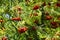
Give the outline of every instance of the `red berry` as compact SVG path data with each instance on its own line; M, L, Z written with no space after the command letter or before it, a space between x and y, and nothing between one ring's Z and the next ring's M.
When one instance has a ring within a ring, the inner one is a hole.
M19 17L15 17L17 18L12 18L12 20L20 21L19 20L21 21L21 18Z
M50 23L54 26L57 25L57 22L52 22Z
M3 37L2 40L8 40L7 37Z
M57 2L56 5L58 7L60 7L60 2Z
M39 5L35 5L33 8L33 10L36 10L40 8L40 6Z
M0 20L0 22L3 22L3 20Z
M53 21L52 23L51 21L52 28L57 28L58 27L58 23Z
M52 16L46 16L46 20L51 20L52 18Z
M18 32L21 33L23 33L29 29L26 27L21 27L23 28L18 28Z

